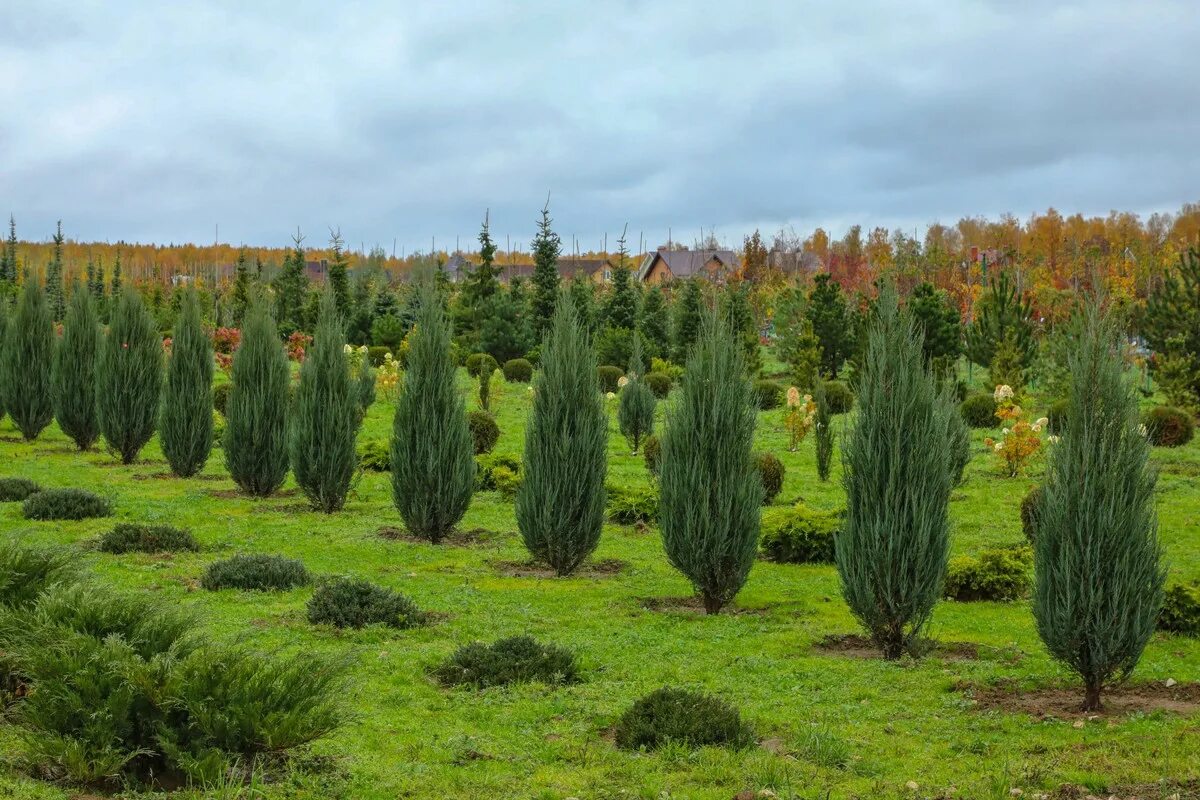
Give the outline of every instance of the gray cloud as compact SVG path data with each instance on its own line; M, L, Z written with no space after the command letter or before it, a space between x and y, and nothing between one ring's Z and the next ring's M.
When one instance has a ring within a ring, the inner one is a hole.
M9 11L0 32L0 201L17 216L22 234L41 239L60 217L73 238L208 242L217 223L226 242L283 243L298 224L316 241L338 225L352 245L399 242L405 250L472 240L487 208L496 233L526 243L548 190L559 231L593 248L628 221L632 237L691 239L710 226L734 243L751 228L865 225L913 226L975 214L1027 213L1053 205L1067 212L1164 211L1195 200L1200 180L1200 59L1194 46L1200 26L1192 1L982 2L751 3L613 0L586 4L489 0L400 10L383 0L331 5L313 2L151 4L132 2L27 4Z

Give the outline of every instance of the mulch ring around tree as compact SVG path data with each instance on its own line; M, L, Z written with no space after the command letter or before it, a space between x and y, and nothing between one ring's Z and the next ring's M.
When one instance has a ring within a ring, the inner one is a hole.
M454 529L434 546L443 547L489 547L498 545L506 534L482 528L475 528L466 530ZM389 526L382 526L377 531L377 535L390 540L418 544L432 544L428 538L416 535L405 529Z
M162 471L150 473L136 473L131 476L133 480L185 480L208 481L216 481L223 480L224 476L211 474L207 475L200 474L194 475L189 478L182 478L169 471Z
M499 574L506 577L523 578L554 578L559 577L553 568L543 563L530 560L517 561L507 560L489 560L488 564ZM579 567L570 575L564 577L577 578L602 578L615 576L629 568L629 563L618 559L602 559L597 561L587 561Z
M1124 684L1105 689L1102 695L1103 708L1099 711L1082 711L1084 691L1082 686L1060 686L1024 687L1011 679L984 686L966 684L958 687L973 703L976 710L1027 714L1040 719L1068 719L1080 721L1102 718L1110 718L1159 711L1188 715L1200 712L1200 683L1178 683L1171 681Z
M653 612L694 616L707 616L702 599L699 595L686 596L638 598L636 602L644 610ZM762 607L746 608L731 604L722 608L717 616L724 615L735 616L746 615L756 616L768 614L777 607L771 604Z
M812 650L817 653L851 658L870 659L883 659L882 652L868 637L857 634L832 634L824 637L813 644ZM972 661L1003 652L997 649L985 647L971 642L942 642L927 640L922 643L923 655L945 661Z

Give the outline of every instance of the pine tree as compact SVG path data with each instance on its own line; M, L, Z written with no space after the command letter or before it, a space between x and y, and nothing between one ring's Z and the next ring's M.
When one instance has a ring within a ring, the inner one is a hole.
M391 448L393 500L408 529L415 535L427 538L435 544L442 540L462 518L468 507L473 493L476 469L472 439L466 417L463 399L456 386L456 370L451 357L451 333L435 286L427 282L421 286L420 316L409 346L408 366L394 416Z
M47 299L52 318L56 322L60 322L65 318L66 308L63 283L63 251L64 237L62 231L61 219L57 224L56 232L53 238L53 244L52 257L47 269L46 285Z
M633 339L632 352L626 376L628 383L621 389L618 410L618 421L621 432L626 438L632 449L631 455L637 455L641 442L653 433L656 399L653 393L641 379L642 367L641 337L635 335Z
M52 362L55 345L54 325L43 289L36 281L28 280L8 325L4 342L3 357L0 361L0 384L5 392L3 406L27 441L34 441L53 418L52 385Z
M821 370L823 375L836 378L842 365L854 350L856 337L853 317L840 286L827 272L814 277L814 285L808 297L808 317L820 345L821 355Z
M1029 300L1021 297L1012 283L1007 272L1002 272L992 278L988 290L975 306L975 320L965 330L966 355L975 364L987 369L993 363L996 351L1010 337L1018 352L1021 369L1028 368L1036 353L1037 344L1034 337L1032 304Z
M328 285L334 296L336 310L343 324L350 319L352 308L349 287L348 270L349 262L340 232L331 230L330 248L332 255L328 269Z
M1051 655L1083 678L1085 688L1084 711L1099 711L1104 687L1131 674L1154 630L1162 600L1165 576L1157 534L1155 499L1156 472L1149 462L1150 445L1139 429L1137 388L1125 377L1119 333L1094 305L1086 313L1085 328L1071 360L1071 393L1062 438L1051 450L1036 529L1033 610L1039 634Z
M1178 383L1178 388L1163 386L1172 402L1180 402L1170 396L1179 395L1188 398L1187 405L1196 405L1200 395L1200 249L1192 247L1180 256L1176 270L1166 276L1158 289L1147 298L1146 312L1142 327L1149 344L1160 357L1155 359L1160 377L1169 369L1179 377L1170 383Z
M832 428L832 414L823 383L819 378L814 380L813 399L816 406L816 411L814 423L814 435L816 462L819 480L823 482L828 481L830 476L835 433Z
M54 399L55 417L61 430L73 440L79 450L88 450L99 437L97 402L96 366L101 340L99 323L87 290L77 287L72 295L71 304L65 319L62 336L55 349L52 376L52 391Z
M241 328L244 323L245 315L250 302L250 282L249 269L245 249L241 248L239 252L235 268L235 276L231 300L231 306L232 320L234 327Z
M210 455L213 443L213 410L212 388L214 356L211 340L203 331L198 297L195 290L188 290L183 299L180 314L174 327L171 354L169 358L160 423L160 440L161 448L174 474L186 478L196 475L204 466Z
M96 397L100 430L109 449L118 455L124 464L131 464L155 432L163 377L163 357L162 342L153 319L135 290L129 287L122 293L113 311L110 326L101 348L96 370Z
M660 471L660 521L663 543L670 563L690 580L709 614L719 613L743 587L757 554L763 486L751 456L757 409L740 350L727 323L708 313L683 375L678 402L669 412L661 442Z
M561 250L561 241L559 235L552 230L547 201L538 224L538 231L533 240L532 246L534 262L533 280L534 290L531 306L531 328L534 341L541 342L551 324L559 294L560 277L557 266Z
M294 403L294 417L291 427L291 465L297 483L315 509L328 513L340 510L344 504L357 466L356 439L361 409L358 383L351 374L345 355L344 325L337 309L337 297L331 288L323 296L313 344L307 353L300 372L300 381Z
M282 334L287 335L302 328L304 306L308 291L309 280L307 275L305 253L302 246L303 235L298 232L293 238L294 248L285 258L280 272L274 280L275 296L275 316L278 329Z
M646 345L647 355L651 358L659 358L668 359L670 355L670 324L664 296L660 287L655 286L646 293L642 307L639 325L640 332Z
M930 282L923 282L915 288L908 303L908 308L923 336L923 352L926 364L932 367L936 375L944 377L951 372L962 351L962 327L960 314L944 290L937 290Z
M262 296L252 300L243 328L241 344L234 355L231 373L232 387L227 400L226 423L223 445L226 467L241 490L253 496L266 497L275 492L284 482L289 466L287 413L289 401L290 374L287 357L276 327Z
M690 350L700 332L702 309L701 287L697 278L684 280L682 295L675 303L676 307L673 329L673 350L675 362L681 365L688 362Z
M844 599L886 659L894 659L915 651L942 590L949 549L948 506L951 484L949 414L957 413L947 394L938 392L932 374L924 367L921 337L910 317L900 311L894 287L884 286L870 329L865 359L858 383L858 414L854 426L843 442L843 457L847 512L844 528L834 544Z
M565 298L556 307L555 317L542 346L541 367L535 378L532 409L527 427L523 463L523 480L516 495L516 516L524 544L534 557L549 564L559 576L571 574L598 546L604 516L607 437L608 421L596 379L597 360L572 304Z

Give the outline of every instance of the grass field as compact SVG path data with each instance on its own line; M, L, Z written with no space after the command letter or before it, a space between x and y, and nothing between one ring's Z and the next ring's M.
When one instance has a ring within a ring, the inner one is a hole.
M1200 716L1165 711L1042 719L1028 714L978 710L964 687L1011 681L1029 688L1067 684L1071 678L1047 657L1037 637L1028 603L941 603L932 632L940 641L978 644L978 658L932 656L893 663L813 648L825 636L855 632L832 566L756 565L732 612L709 618L655 599L687 597L691 587L667 562L656 532L607 524L595 560L616 560L622 568L563 579L510 574L525 559L511 503L493 492L476 494L461 528L482 531L473 540L436 546L381 536L381 529L400 527L387 474L365 473L342 514L312 513L289 479L283 495L260 501L237 497L217 450L198 479L170 478L155 440L131 467L100 451L77 453L54 425L35 443L25 444L7 419L0 426L0 474L28 477L44 485L85 487L113 498L116 519L60 523L26 522L17 503L0 506L4 536L80 547L94 576L113 585L155 593L168 602L199 607L214 632L272 648L335 651L351 659L350 723L288 768L267 770L253 786L195 791L195 796L395 798L722 798L768 789L780 797L1008 797L1015 787L1029 796L1077 783L1098 794L1193 797L1200 777ZM197 580L207 562L239 552L279 553L300 558L317 574L353 574L398 589L438 615L436 624L414 630L341 633L308 625L303 610L312 588L270 595L199 590ZM633 700L662 685L684 685L716 693L740 708L763 745L743 751L666 749L650 754L619 751L607 731ZM441 689L426 672L463 643L525 632L578 651L585 681L555 690L538 685L474 692ZM1021 478L1003 478L976 430L973 459L950 507L954 555L1022 540L1018 504L1043 467ZM1176 450L1158 449L1160 532L1175 578L1200 579L1200 441ZM836 509L843 503L839 468L828 485L817 482L811 438L789 454L780 410L760 413L757 446L780 455L788 471L778 505L802 500L817 509ZM169 557L104 555L91 546L117 520L164 522L192 529L204 551ZM1200 641L1158 635L1149 644L1134 682L1200 679ZM10 726L0 731L0 798L69 798L77 793L22 776L18 740ZM502 435L496 452L519 454L529 402L526 386L503 384L496 409ZM613 412L609 481L630 484L649 478L617 431ZM359 439L387 439L393 406L380 402L371 409Z

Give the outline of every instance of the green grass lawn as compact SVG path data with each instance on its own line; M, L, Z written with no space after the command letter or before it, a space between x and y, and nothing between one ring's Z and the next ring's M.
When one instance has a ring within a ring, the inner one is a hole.
M461 527L495 532L472 546L430 545L380 536L380 528L401 526L386 474L366 473L341 514L311 512L290 478L283 495L260 501L236 497L218 449L198 479L169 478L156 441L128 468L103 451L76 453L54 425L35 443L25 444L7 419L0 426L0 474L32 478L47 487L85 487L113 498L116 519L58 523L25 522L16 503L0 506L3 535L35 542L78 545L95 577L117 586L155 593L167 602L198 607L215 634L248 638L264 648L334 651L351 659L350 722L288 769L268 772L262 784L195 796L396 798L731 798L740 791L769 789L780 797L934 797L954 786L959 797L1008 797L1015 786L1029 795L1073 782L1100 794L1125 786L1200 778L1200 717L1161 712L1078 721L976 710L958 686L1007 680L1044 687L1072 680L1042 650L1027 603L941 603L931 631L939 640L982 644L978 660L928 658L895 663L816 652L812 646L827 635L855 632L834 567L757 564L731 612L708 618L684 610L650 611L646 599L685 597L691 588L668 564L656 532L607 524L596 557L625 563L619 574L566 578L508 577L500 563L525 559L511 503L493 492L476 494ZM272 595L200 590L197 581L206 563L240 552L280 553L302 559L314 573L359 575L407 594L439 617L435 625L410 631L337 632L308 625L304 611L311 587ZM607 730L635 698L664 685L682 685L716 693L738 707L765 745L739 752L710 749L629 753L616 749ZM463 643L522 633L569 647L580 655L582 684L554 689L536 685L476 692L440 689L426 672ZM1039 463L1023 478L1003 478L977 430L974 457L950 507L954 555L1022 540L1018 503L1042 473ZM1200 579L1200 441L1177 450L1158 449L1160 532L1174 578ZM757 446L777 453L788 468L779 506L802 500L817 509L836 509L844 503L838 466L830 483L817 482L811 437L790 454L780 410L760 413ZM199 554L110 556L94 551L93 541L118 520L168 523L192 529L204 549ZM1133 680L1200 679L1200 641L1159 635L1152 640ZM11 727L0 726L0 797L69 798L77 793L24 777L18 766L19 743ZM496 452L519 454L530 400L525 385L501 384L495 405L502 434ZM630 484L649 478L618 433L613 408L609 481ZM394 406L380 401L370 411L359 440L388 438Z

